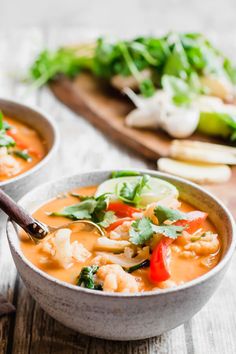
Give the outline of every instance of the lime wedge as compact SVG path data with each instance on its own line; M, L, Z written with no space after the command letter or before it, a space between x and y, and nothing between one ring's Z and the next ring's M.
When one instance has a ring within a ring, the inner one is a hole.
M168 197L178 198L179 193L175 186L163 180L158 178L150 177L149 183L150 189L145 187L141 196L141 200L140 204L145 207L147 205L153 202L156 202L164 199ZM117 184L126 182L131 183L137 183L141 178L141 176L132 176L126 177L115 178L107 180L98 186L97 190L95 194L95 198L105 193L112 193L111 199L116 200L118 199L115 192Z

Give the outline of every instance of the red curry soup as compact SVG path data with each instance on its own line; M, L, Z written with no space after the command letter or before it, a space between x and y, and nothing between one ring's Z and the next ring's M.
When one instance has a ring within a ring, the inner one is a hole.
M14 119L3 116L0 110L0 182L5 181L21 174L27 171L37 164L46 154L46 148L45 143L36 131L30 127Z
M70 227L62 228L56 232L47 236L40 244L34 245L24 233L21 237L21 248L27 259L40 269L52 276L63 281L86 288L102 291L111 292L133 293L174 287L192 280L208 272L219 262L220 256L221 241L217 231L205 212L197 210L191 205L179 199L179 193L175 186L163 180L129 171L114 172L110 178L98 186L91 186L77 189L59 196L39 208L34 214L36 218L49 225L59 227L75 220L91 220L96 226L85 224L74 224Z

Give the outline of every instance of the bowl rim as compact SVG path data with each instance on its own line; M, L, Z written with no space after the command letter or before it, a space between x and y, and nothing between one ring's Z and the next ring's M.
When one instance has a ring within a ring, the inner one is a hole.
M214 195L198 185L182 178L165 173L153 170L134 168L130 168L106 169L102 170L96 169L63 177L64 178L58 178L40 185L24 195L19 201L20 204L23 199L36 190L62 181L66 182L68 179L81 177L82 175L101 173L110 173L115 170L118 171L127 170L137 171L141 173L141 174L146 173L156 176L158 178L168 178L172 179L174 184L175 181L186 184L198 190L216 202L220 206L227 217L231 226L232 236L231 244L230 245L224 256L215 267L204 274L190 281L172 288L148 291L130 294L128 293L113 293L96 291L77 286L58 279L39 269L26 258L21 250L19 251L15 246L10 227L12 226L16 233L15 223L8 218L6 225L6 230L8 241L10 246L26 266L38 274L41 278L46 279L49 283L53 283L60 287L76 292L81 292L91 296L104 296L110 298L129 298L149 297L160 296L185 290L203 283L213 276L225 267L232 257L236 244L236 224L231 213L224 204L216 197Z
M16 183L20 180L24 178L25 178L38 170L49 161L54 154L57 150L59 146L60 139L60 135L59 130L51 115L43 109L38 107L37 105L22 104L22 103L16 100L11 100L3 98L0 98L0 101L12 104L16 106L20 106L24 108L24 109L28 109L33 113L37 113L42 116L39 119L45 120L50 125L52 132L53 136L53 140L52 145L49 149L44 157L34 166L28 170L23 173L9 179L5 181L0 181L0 188Z

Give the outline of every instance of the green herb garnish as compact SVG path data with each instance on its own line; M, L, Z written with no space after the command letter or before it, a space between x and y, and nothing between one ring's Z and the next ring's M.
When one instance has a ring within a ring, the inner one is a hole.
M159 224L163 224L164 222L168 220L171 221L184 220L188 220L188 214L180 211L176 209L172 209L165 206L159 205L154 209L154 213L158 220Z
M78 278L77 285L85 288L97 290L102 290L102 288L101 284L95 284L94 275L95 275L99 268L99 267L95 265L91 265L93 266L83 267Z
M138 205L139 204L141 199L141 195L144 189L150 188L149 184L150 176L148 175L144 175L136 182L123 182L117 183L116 188L116 194L119 199L128 204Z
M6 132L9 128L9 124L3 120L3 114L0 110L0 147L11 147L16 145L15 140L10 136L6 134Z
M73 195L83 199L82 201L76 204L66 207L58 212L54 212L48 215L55 216L61 216L66 217L73 220L90 220L98 224L103 227L107 227L115 221L114 213L110 211L106 211L108 203L108 194L106 193L96 198L94 197L84 197L74 194Z
M169 225L156 225L151 222L150 219L144 217L144 218L139 219L132 223L129 232L130 238L130 242L136 245L142 245L153 237L154 233L163 234L161 235L175 239L179 236L184 229L185 228L181 226Z
M147 259L140 263L127 269L127 272L130 273L131 273L141 268L148 267L150 264L150 260Z
M198 85L193 84L191 77L198 78L205 75L213 75L223 77L235 84L236 82L236 69L230 60L227 58L218 50L202 35L198 33L170 33L161 37L141 37L126 41L122 41L110 42L104 38L99 38L95 43L83 45L73 49L69 48L60 49L54 52L46 50L40 53L38 57L30 69L30 76L35 82L35 86L41 86L54 78L59 74L63 74L71 78L83 71L89 71L96 76L109 80L115 75L128 76L132 75L136 80L139 86L140 92L146 97L153 95L156 88L162 86L163 82L162 78L165 76L178 78L187 84L189 88L189 92L182 86L177 88L172 79L170 85L175 86L173 94L173 101L177 104L188 104L194 91ZM141 73L144 69L148 69L151 74L150 78L143 80Z
M19 157L28 162L32 160L31 156L30 156L26 150L14 150L13 153L15 156Z

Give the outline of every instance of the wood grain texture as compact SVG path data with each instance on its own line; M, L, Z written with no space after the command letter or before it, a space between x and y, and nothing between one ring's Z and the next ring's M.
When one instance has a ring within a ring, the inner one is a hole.
M236 341L235 337L236 329L236 284L235 280L236 256L220 287L207 305L188 323L158 337L140 341L119 343L92 338L77 333L66 328L48 316L32 299L20 280L16 276L16 271L9 250L5 234L1 230L0 239L0 292L16 305L17 310L15 316L0 318L0 354L91 354L199 354L203 353L212 354L227 354L236 353ZM48 30L37 28L14 29L0 32L0 96L18 99L26 103L38 105L50 113L57 122L60 130L62 143L57 158L57 165L54 172L54 178L92 169L113 168L156 168L155 164L142 158L121 144L115 144L102 133L84 119L70 111L56 99L47 88L36 92L30 92L25 97L26 86L12 79L8 74L27 68L34 54L45 46L55 47L63 43L74 42L81 39L81 28L65 28L61 27ZM222 37L223 46L228 47L233 37ZM235 194L232 183L232 189L227 197L232 200ZM220 192L224 193L223 185Z

